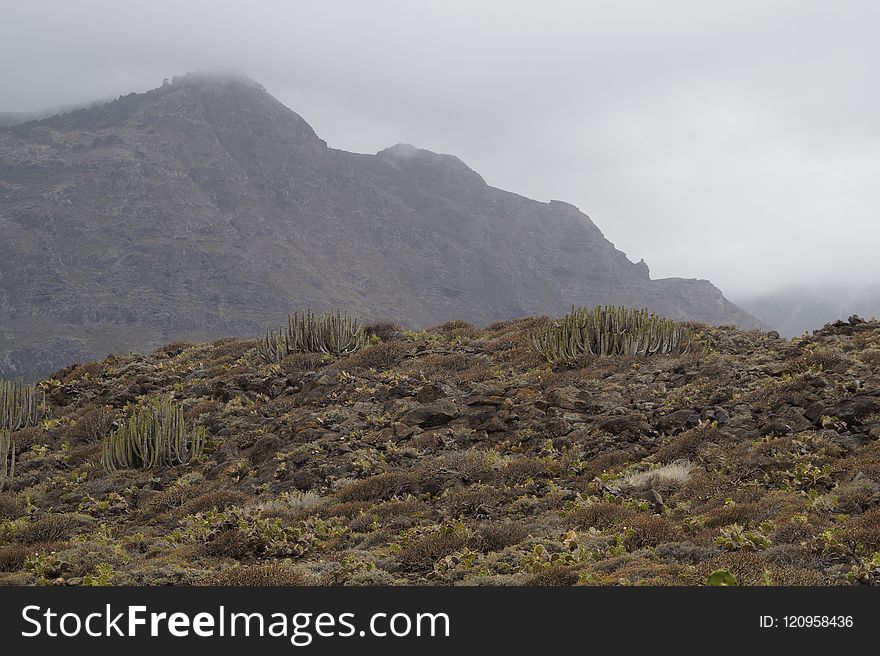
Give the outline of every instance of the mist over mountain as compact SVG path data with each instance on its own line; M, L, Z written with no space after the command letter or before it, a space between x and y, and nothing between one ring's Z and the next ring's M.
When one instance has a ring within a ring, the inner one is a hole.
M25 122L41 120L56 115L70 112L90 107L96 107L105 104L110 99L100 102L93 102L85 104L73 104L56 106L38 111L22 112L0 111L0 128L11 127Z
M648 307L668 317L751 327L759 324L706 280L670 278L651 281L647 264L630 262L583 212L562 201L543 203L492 187L458 158L399 144L371 156L331 149L303 119L248 78L188 75L146 93L125 95L109 103L0 129L0 376L34 377L76 360L92 359L113 351L151 348L174 339L257 334L293 310L342 308L371 320L389 320L416 327L460 319L479 324L528 315L562 313L572 306L612 303Z
M819 329L826 324L855 315L868 318L880 316L880 289L875 287L838 285L789 286L758 295L737 297L738 304L785 337L792 337Z

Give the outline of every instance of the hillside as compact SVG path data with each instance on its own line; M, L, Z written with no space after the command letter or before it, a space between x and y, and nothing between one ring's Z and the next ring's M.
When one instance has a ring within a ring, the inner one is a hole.
M229 335L256 336L294 309L343 307L368 319L396 321L417 328L457 318L477 324L537 314L561 314L573 305L620 304L648 307L668 317L753 327L758 321L732 304L708 280L650 279L646 263L632 263L606 239L589 217L564 202L542 203L492 187L458 158L399 144L371 156L330 149L302 119L249 79L184 76L146 93L125 95L110 103L0 129L0 376L36 378L73 361L86 361L113 352L150 349L177 339L205 339Z
M677 356L586 358L571 366L549 366L529 350L526 334L548 320L533 318L497 323L479 331L460 321L417 333L380 325L373 331L378 342L348 357L290 356L279 365L260 364L254 342L227 338L207 344L174 343L145 356L126 355L62 369L45 382L51 413L41 426L12 433L19 457L11 489L0 493L0 582L57 584L284 583L367 584L702 584L713 570L728 569L742 585L878 583L880 575L880 322L840 322L792 342L762 332L705 327L715 344L712 353ZM205 427L208 439L202 459L183 467L105 472L100 464L101 441L138 400L163 397L183 403L187 420Z

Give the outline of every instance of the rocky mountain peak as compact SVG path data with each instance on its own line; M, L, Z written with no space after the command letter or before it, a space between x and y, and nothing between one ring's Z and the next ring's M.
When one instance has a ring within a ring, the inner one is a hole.
M198 74L172 78L151 92L126 94L111 102L0 130L0 376L31 378L70 363L118 351L140 350L176 339L259 334L294 310L343 308L368 320L391 320L414 328L458 319L481 324L533 314L561 314L575 305L620 304L646 307L672 318L755 326L756 320L732 304L711 283L650 279L646 265L630 262L576 206L561 202L542 203L493 187L459 158L401 143L369 156L328 148L307 122L247 77Z
M441 183L462 188L473 186L486 186L484 179L460 159L453 155L435 153L429 150L418 148L410 144L399 143L377 153L377 157L383 161L391 164L407 174L421 179L425 182L434 185Z

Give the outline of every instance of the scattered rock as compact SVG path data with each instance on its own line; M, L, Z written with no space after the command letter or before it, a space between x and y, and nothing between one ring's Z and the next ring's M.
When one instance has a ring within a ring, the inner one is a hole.
M448 423L456 419L460 414L455 404L448 400L441 400L414 408L403 415L400 420L404 424L412 426L415 425L425 428L440 426Z

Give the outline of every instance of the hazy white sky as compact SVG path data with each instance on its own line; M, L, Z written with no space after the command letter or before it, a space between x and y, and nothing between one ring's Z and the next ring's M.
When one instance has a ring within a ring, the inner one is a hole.
M146 90L173 76L195 70L235 69L252 77L307 120L332 147L371 153L400 141L459 156L491 184L541 200L560 199L577 204L630 259L646 258L654 276L708 277L734 298L794 282L880 284L880 83L880 1L810 0L517 2L513 1L224 1L0 0L0 111L27 111Z

